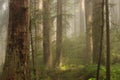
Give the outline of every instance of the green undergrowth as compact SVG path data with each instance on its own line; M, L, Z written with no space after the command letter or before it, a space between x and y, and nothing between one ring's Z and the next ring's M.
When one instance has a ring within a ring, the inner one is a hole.
M91 65L82 67L74 68L69 69L71 68L66 69L62 70L64 69L60 69L46 70L42 70L39 74L39 80L97 80L95 79L96 77L96 72L97 66L95 65ZM120 65L115 65L111 66L111 80L119 80L120 78ZM100 78L99 76L100 80L106 80L106 76L105 78L106 73L105 73L106 71L104 66L101 66L100 71Z

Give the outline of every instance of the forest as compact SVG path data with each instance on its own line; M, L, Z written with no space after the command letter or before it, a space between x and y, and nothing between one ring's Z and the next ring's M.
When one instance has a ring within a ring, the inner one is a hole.
M0 80L120 80L120 22L120 0L0 0Z

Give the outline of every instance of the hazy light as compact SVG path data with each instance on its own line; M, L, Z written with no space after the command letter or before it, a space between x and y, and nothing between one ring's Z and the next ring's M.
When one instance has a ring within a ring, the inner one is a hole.
M84 0L82 0L82 10L85 11L85 9Z
M42 10L43 6L42 8L43 4L42 6L43 3L42 0L39 0L39 9Z
M6 3L4 3L2 7L3 7L3 10L6 10L7 8Z

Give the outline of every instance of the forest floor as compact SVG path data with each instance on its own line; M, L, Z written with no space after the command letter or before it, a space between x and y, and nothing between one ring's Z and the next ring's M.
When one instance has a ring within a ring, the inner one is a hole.
M91 78L95 78L96 69L95 66L88 66L87 68L87 66L83 68L74 68L68 69L64 70L66 69L62 70L47 70L40 73L40 80L89 80Z
M88 65L90 66L86 66L82 68L74 68L63 70L47 70L40 73L40 80L96 80L95 77L96 79L96 74L97 66L95 65ZM111 80L120 80L120 65L112 65L111 68ZM101 66L100 73L100 80L107 80L105 78L107 77L105 77L106 73L105 74L106 71L104 66Z

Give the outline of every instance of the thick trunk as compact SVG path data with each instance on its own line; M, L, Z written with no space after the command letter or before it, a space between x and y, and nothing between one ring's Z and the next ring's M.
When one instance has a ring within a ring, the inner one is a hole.
M30 80L29 61L29 47L28 30L28 25L29 27L28 22L29 22L28 19L28 6L29 8L28 3L29 5L28 0L10 0L9 13L9 19L8 34L8 38L7 47L6 56L3 72L2 76L2 80Z

